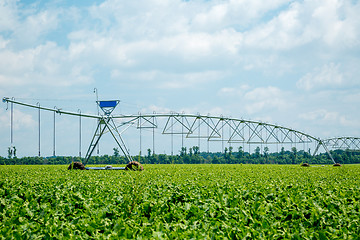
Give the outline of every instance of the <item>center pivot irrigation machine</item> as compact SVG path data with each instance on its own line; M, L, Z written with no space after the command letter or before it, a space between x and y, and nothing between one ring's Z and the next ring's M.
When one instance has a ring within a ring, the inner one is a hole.
M143 142L143 134L142 129L152 132L152 152L155 153L155 129L161 129L161 135L167 136L171 136L171 141L166 141L166 144L171 144L171 154L173 154L174 136L181 137L181 150L186 149L184 143L184 139L197 140L197 147L200 152L201 142L206 141L207 152L209 152L210 143L220 143L223 151L226 143L231 147L236 145L244 150L247 144L250 152L251 146L255 144L266 147L272 145L278 152L278 147L287 144L294 147L301 145L310 152L309 144L314 144L314 149L313 156L317 153L321 146L325 150L332 162L336 164L329 149L345 149L359 151L360 147L360 138L354 137L342 137L326 139L321 139L310 135L300 131L278 125L255 121L233 118L211 116L209 115L174 113L175 112L162 114L156 113L151 114L119 115L112 115L113 111L118 105L120 101L118 100L96 101L97 106L102 110L102 114L95 115L78 112L71 112L56 108L50 108L42 107L38 102L36 105L17 101L13 98L4 97L3 102L11 106L11 112L10 116L11 136L10 135L11 148L13 148L13 104L38 109L39 113L39 157L40 155L40 111L49 111L54 113L54 133L55 131L55 113L60 114L76 116L80 117L80 124L82 117L96 119L97 121L97 126L91 140L83 163L72 163L69 168L85 169L92 170L142 170L143 168L140 163L133 160L127 147L122 137L122 133L131 126L139 131L139 155L141 155ZM110 166L102 167L85 167L103 135L109 132L119 148L129 163L126 167L114 167ZM127 127L122 132L118 129L122 127ZM54 157L55 155L55 139L54 141ZM114 120L122 122L117 124Z

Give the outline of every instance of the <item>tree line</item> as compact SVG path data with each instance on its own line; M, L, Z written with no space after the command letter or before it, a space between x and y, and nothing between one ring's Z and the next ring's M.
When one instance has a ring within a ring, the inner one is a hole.
M158 154L152 153L151 149L147 149L147 156L132 156L133 160L139 161L143 164L299 164L303 163L316 164L329 164L333 162L327 153L321 153L315 156L310 155L310 151L298 150L294 147L289 150L285 150L283 146L280 152L275 152L269 153L269 148L265 146L262 152L260 147L256 147L253 153L245 152L241 146L235 152L233 147L225 148L223 152L200 152L199 147L195 146L190 148L182 147L177 155ZM73 161L84 161L84 159L79 157L65 156L45 157L24 157L20 158L16 157L16 150L11 152L7 158L0 157L0 165L30 165L47 164L51 165L60 164L69 164ZM127 164L128 160L124 156L120 156L118 148L113 148L113 155L93 156L89 159L88 164ZM353 164L360 163L360 152L356 152L347 150L334 150L330 152L333 157L335 162L342 164Z

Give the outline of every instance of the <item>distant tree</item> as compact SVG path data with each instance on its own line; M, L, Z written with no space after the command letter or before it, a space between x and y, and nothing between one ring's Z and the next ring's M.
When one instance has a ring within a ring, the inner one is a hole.
M214 164L219 164L220 162L219 158L216 156L214 156L212 162Z
M243 157L244 155L243 149L241 145L238 149L238 155L237 156L239 159Z
M258 145L255 150L255 158L260 158L260 148Z
M183 158L183 163L185 164L189 164L191 160L190 156L189 155L185 155Z
M119 157L119 149L117 148L113 148L114 153L113 154L114 157Z
M149 155L145 157L140 157L141 163L176 163L174 164L191 163L193 164L206 163L231 164L236 163L254 163L252 164L264 163L265 158L255 158L258 152L260 156L260 147L251 155L252 159L250 161L249 152L242 152L242 148L239 148L242 155L243 153L243 159L238 158L238 154L227 159L224 158L224 154L220 152L214 153L204 153L194 154L190 157L188 154L183 156L178 155L172 156L168 156L164 154L156 155L149 151ZM0 164L13 165L17 164L21 165L40 164L69 164L73 161L79 161L84 160L77 157L73 157L69 156L65 157L60 156L48 158L30 157L14 158L14 148L8 148L8 153L10 154L10 158L0 158ZM264 156L268 156L268 163L287 164L293 163L295 155L295 149L291 149L291 151L286 151L282 148L282 153L268 153L268 150L264 146ZM360 152L353 152L349 150L333 150L331 153L335 159L336 162L340 162L342 164L353 164L360 163ZM296 159L295 163L298 163L302 161L312 164L328 164L332 162L327 153L321 153L315 156L312 156L306 152L308 158L307 159L303 157L304 151L301 150L296 152ZM123 156L116 157L114 156L102 155L104 156L92 156L89 160L88 164L125 164L129 161ZM283 155L283 159L278 156L281 154ZM229 156L229 148L226 155Z
M292 151L290 156L292 164L296 164L295 163L297 155L297 151L296 147L292 147L291 150Z
M186 147L182 147L180 151L180 156L183 156L187 154L187 148Z
M150 158L151 156L151 149L149 149L151 148L147 149L148 154L147 157Z
M199 153L199 147L197 146L193 146L193 148L192 148L194 152L194 155L198 155Z
M284 147L282 147L280 153L280 158L283 160L285 157L285 152Z
M162 164L168 164L170 163L169 160L168 156L165 154L159 154L158 159L159 163Z
M228 149L229 148L225 147L224 152L224 158L227 159L227 155Z
M13 148L13 157L16 158L16 152L17 150L15 146Z
M268 155L269 149L266 145L266 147L264 147L264 156L267 162L268 158Z
M8 159L11 159L13 154L13 150L12 147L8 147Z

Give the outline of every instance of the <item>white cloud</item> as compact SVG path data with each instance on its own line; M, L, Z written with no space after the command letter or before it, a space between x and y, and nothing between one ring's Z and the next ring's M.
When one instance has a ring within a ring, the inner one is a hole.
M5 40L1 35L0 37L0 50L3 49L5 49L9 42L9 40Z
M157 89L161 91L165 90L188 89L192 89L194 90L199 89L199 91L204 87L202 85L211 84L224 78L225 73L217 71L189 72L191 71L180 73L154 70L148 71L136 71L135 73L131 72L116 70L111 71L111 77L115 82L122 83L126 82L126 84L131 85L140 85L144 88L150 87Z
M9 118L10 120L9 112L11 111L6 112L2 109L0 109L0 122L1 126L9 127L10 125L10 121Z
M220 95L229 96L227 95L232 95L236 94L237 90L235 88L225 87L221 89L220 89L218 93Z
M360 18L358 13L360 9L360 3L353 4L346 1L335 0L331 1L314 1L294 2L290 4L289 8L281 12L271 20L257 26L253 29L246 32L245 37L245 45L257 48L287 50L296 47L302 46L309 43L325 44L330 47L338 49L350 47L354 45L359 45L359 40L360 30L359 26Z
M282 49L286 49L298 45L301 38L301 35L299 38L299 33L301 26L298 16L297 4L293 4L292 8L286 11L280 13L280 15L273 19L269 22L254 29L247 32L245 37L245 41L246 45L253 47Z
M346 92L344 97L343 95L342 98L343 98L345 103L349 104L360 105L360 92L357 91L353 92Z
M18 18L17 13L18 15L16 4L17 1L13 0L4 0L0 2L0 32L2 31L6 31L13 30L17 26Z
M121 71L117 69L115 69L111 71L111 79L112 79L119 82L127 81L126 80L132 82L142 82L144 83L152 81L156 81L157 78L160 78L161 74L162 73L156 70L146 71L126 72Z
M213 35L206 33L187 33L170 36L164 36L158 39L152 40L143 40L135 41L118 45L117 49L121 49L124 53L131 61L137 65L150 64L164 64L169 65L171 60L173 65L185 64L198 65L204 65L203 62L217 62L219 58L224 59L229 58L231 59L237 52L238 46L241 39L241 35L233 30L224 30ZM156 62L152 61L155 57Z
M339 113L335 112L330 112L324 109L319 109L321 110L318 110L301 114L300 115L301 118L307 120L315 121L318 120L335 121L338 119Z
M331 46L338 47L344 47L353 45L354 43L358 44L360 43L358 39L360 33L359 26L360 17L358 13L360 9L360 5L358 2L354 4L349 1L332 0L324 2L320 1L321 4L317 6L313 12L312 17L317 24L313 26L319 31L318 35L322 33L322 37L325 43Z
M192 17L191 26L194 30L198 30L210 32L218 31L220 29L229 28L229 27L242 30L243 29L247 29L247 25L256 23L261 20L264 14L270 11L274 11L280 8L285 5L291 1L285 0L263 2L265 1L252 0L254 1L224 1L207 4L199 9L199 13L197 13Z
M133 3L124 3L117 1L106 1L98 6L94 5L90 8L91 17L100 20L102 24L95 27L75 28L67 34L70 41L69 49L62 49L58 46L53 46L52 53L57 51L58 55L45 56L43 67L37 65L30 59L20 62L20 58L47 45L48 43L19 52L7 51L20 64L5 65L7 69L15 68L23 68L19 73L39 72L43 70L50 75L68 75L83 82L90 83L94 69L99 67L110 68L113 73L120 72L119 68L131 68L135 70L146 68L146 72L162 72L165 66L169 72L178 71L178 66L183 66L184 78L193 72L207 72L212 71L216 68L231 68L242 64L244 70L256 70L267 71L269 75L274 71L281 73L290 71L296 64L290 62L286 59L281 59L277 54L249 53L248 46L257 49L287 49L301 45L317 39L326 32L331 31L323 26L319 29L312 28L312 22L327 21L333 22L339 19L338 15L329 19L322 13L324 8L332 12L338 9L344 9L345 20L355 24L355 16L348 5L331 2L324 6L318 3L301 2L293 2L288 6L289 1L276 1L269 3L263 3L259 1L241 2L233 1L201 3L183 2L144 2L139 10ZM28 31L32 31L35 38L39 38L43 34L59 26L60 11L51 10L37 11L23 20L27 30L17 30L26 36ZM247 23L250 27L243 31L238 29L244 14L250 19ZM274 17L263 21L262 15L271 11L276 11ZM176 79L167 83L169 87L179 87ZM66 71L70 65L77 67L70 71ZM1 76L5 79L17 78L14 76ZM31 30L37 25L41 25L40 30ZM92 26L92 18L86 20ZM212 30L207 29L204 25L211 26ZM156 11L153 6L157 6L161 9ZM233 19L228 16L240 16ZM357 36L356 32L348 35ZM56 83L61 82L56 76ZM5 39L3 45L8 44ZM33 74L37 78L42 78ZM75 72L75 76L71 76Z
M148 114L153 113L169 113L172 111L168 108L167 108L160 106L155 105L151 105L149 106L141 109L141 113L150 113Z
M335 1L324 4L320 2L293 2L288 5L289 1L277 1L269 3L264 3L260 1L242 2L233 1L200 3L187 2L175 3L144 2L138 10L132 3L120 3L116 1L107 1L91 8L92 17L101 20L102 24L98 31L83 30L69 34L69 38L73 41L70 47L70 56L80 60L86 58L94 64L103 64L107 66L141 68L151 68L158 70L164 66L173 69L180 65L200 68L205 70L218 64L222 67L229 62L228 66L243 65L244 70L252 70L269 71L268 67L281 73L291 71L297 64L287 58L283 59L276 54L264 52L258 53L249 53L249 49L257 51L263 49L292 51L292 49L310 44L330 44L337 49L337 44L328 41L326 35L334 33L331 27L342 21L348 21L351 29L350 33L345 35L352 39L359 34L354 26L357 21L351 4L341 4ZM269 13L274 10L274 17L264 20L261 16ZM249 18L243 31L240 26L243 22L245 14ZM334 13L332 18L321 13L325 11ZM333 38L338 39L345 34L338 34ZM338 12L345 12L341 16ZM154 6L161 8L155 10Z
M33 119L32 115L30 115L19 110L15 108L13 111L14 118L13 119L13 130L32 128L37 124L35 120ZM8 106L8 110L6 111L1 110L0 113L0 125L4 127L10 129L10 103Z
M204 112L207 112L207 115L212 116L223 116L227 114L229 114L228 110L226 110L222 107L215 107L211 108Z
M337 125L348 127L359 127L360 125L358 121L354 120L350 120L345 116L338 112L334 111L329 111L325 109L321 109L317 110L301 114L298 116L302 119L315 122L326 125L339 124Z
M217 115L246 114L258 118L288 123L302 126L304 119L308 118L309 134L322 127L312 125L317 118L332 123L326 129L352 132L357 126L354 119L359 119L356 107L359 102L358 90L359 86L360 8L360 1L328 0L301 1L279 0L272 1L252 0L171 1L153 0L132 1L110 0L86 7L76 1L68 4L57 2L49 4L5 0L0 2L0 93L10 96L26 96L34 98L44 95L60 94L66 92L66 96L87 95L89 90L99 86L103 96L119 96L133 99L140 105L150 105L145 111L167 111L171 109L186 109L187 113L206 112ZM299 112L305 114L297 121ZM331 111L319 110L328 108L331 104Z
M228 97L236 96L240 96L244 95L245 92L250 89L250 86L246 84L241 85L236 87L225 87L221 88L218 92L218 95Z
M245 108L248 113L252 114L266 110L276 109L278 110L285 111L290 105L289 101L287 100L288 94L280 89L275 87L270 86L268 87L264 87L256 88L248 92L244 95L244 99L245 99L247 103Z
M339 64L335 65L334 63L331 63L315 69L312 71L314 72L308 73L304 76L296 83L297 87L301 89L310 90L315 88L319 88L323 87L328 88L332 88L341 86L344 82L344 78L342 73L340 71L340 66Z
M58 12L54 11L50 11L46 10L47 11L42 11L33 15L28 16L25 21L21 22L18 27L14 31L14 36L19 45L20 43L23 47L27 46L31 46L38 43L39 38L43 36L50 31L56 29L59 21L58 16Z
M67 60L67 51L60 48L53 42L47 42L46 44L24 50L17 52L6 50L0 51L0 86L42 86L67 86L90 82L91 78L87 72L87 67L82 63L73 64Z
M208 84L213 81L215 81L219 79L221 79L221 74L220 72L212 71L208 71L206 72L202 72L188 73L184 75L177 76L173 76L171 77L167 80L163 82L161 86L158 87L162 88L166 88L164 89L170 88L177 89L194 87L199 88L201 88L201 84Z

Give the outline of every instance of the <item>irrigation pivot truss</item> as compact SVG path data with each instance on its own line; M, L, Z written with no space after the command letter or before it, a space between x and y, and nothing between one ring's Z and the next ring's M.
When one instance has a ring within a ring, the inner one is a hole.
M183 135L187 138L201 138L210 141L221 141L229 143L249 143L254 144L299 143L309 143L314 141L318 141L318 139L307 134L288 128L267 123L233 118L210 116L202 115L182 114L178 113L160 114L153 113L144 115L140 114L136 115L127 115L115 116L112 118L125 120L124 122L128 124L136 124L137 128L162 128L162 134L177 135ZM164 126L159 126L158 121L161 117L166 120Z
M317 143L316 153L321 145L325 149L331 159L335 163L333 158L326 145L324 145L322 140L305 133L289 128L277 125L255 121L233 118L208 116L204 115L198 115L174 113L166 114L155 114L137 115L127 115L115 116L112 118L125 120L122 124L118 125L119 128L125 124L136 124L138 129L147 128L162 128L162 134L177 135L181 135L187 138L205 139L209 142L214 141L219 141L229 143L258 144L300 144ZM159 118L165 118L165 123L163 127L157 124Z
M337 137L326 139L322 141L324 145L326 145L328 148L345 150L356 151L360 151L360 137L351 137L347 136L349 137Z
M172 144L174 135L181 136L182 142L186 139L197 139L200 148L200 140L206 140L208 147L210 142L220 142L224 150L224 144L258 144L265 145L272 144L277 145L290 144L296 146L296 144L308 144L313 143L317 146L313 154L314 156L321 146L325 149L331 159L335 163L328 148L348 148L350 146L360 150L359 138L335 138L323 140L306 133L279 125L242 119L195 114L174 113L158 114L160 113L127 115L112 115L112 112L119 102L118 100L108 101L97 101L98 106L103 110L103 115L86 114L79 112L72 112L66 111L56 108L49 108L43 107L38 104L34 105L17 101L13 98L3 98L3 102L11 105L11 112L14 104L34 108L45 111L50 111L55 113L97 119L98 123L97 129L94 134L85 157L87 161L98 144L102 135L110 132L123 153L130 162L131 158L129 151L124 142L121 135L131 127L140 130L140 155L141 153L141 131L145 129L153 132L153 145L155 129L161 130L162 135L170 135ZM40 142L39 144L39 155L40 153Z

